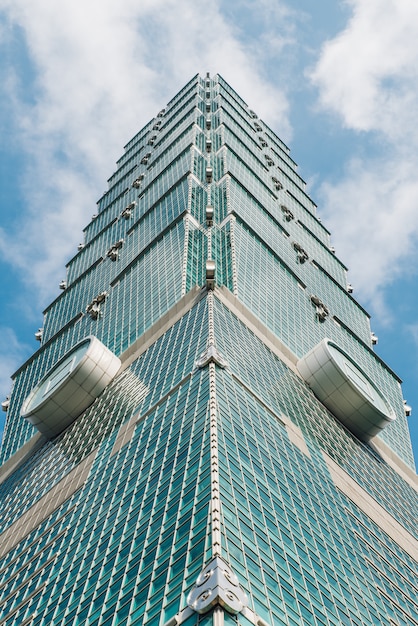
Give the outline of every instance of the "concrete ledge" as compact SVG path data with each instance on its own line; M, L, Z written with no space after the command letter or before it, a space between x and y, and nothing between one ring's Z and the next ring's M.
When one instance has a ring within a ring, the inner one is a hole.
M418 541L393 517L353 479L332 459L326 453L322 452L324 458L333 481L336 487L346 496L364 513L382 530L396 543L413 558L418 560Z
M0 467L0 484L5 480L22 464L31 456L44 445L47 439L39 432L34 435L14 454Z
M296 365L299 358L281 341L235 296L225 287L216 288L214 295L228 308L276 355L299 377L301 377ZM418 476L393 450L378 437L375 437L368 443L382 459L386 462L413 488L418 491Z
M286 426L286 430L290 440L293 444L297 446L302 453L309 458L311 458L311 455L302 431L299 427L288 418L286 416L285 420ZM281 418L284 419L284 415L282 413Z
M161 336L200 301L208 292L197 286L184 296L174 305L119 356L122 363L121 373L124 370Z
M86 481L96 454L95 450L54 486L39 500L24 513L10 526L0 535L0 558L2 557L21 541L62 504L76 492Z
M371 446L386 462L389 465L416 491L418 492L418 477L416 473L384 442L380 438L376 437L369 442Z
M215 296L228 308L273 352L300 378L300 375L296 367L296 364L299 358L271 331L235 296L225 287L223 286L215 290Z

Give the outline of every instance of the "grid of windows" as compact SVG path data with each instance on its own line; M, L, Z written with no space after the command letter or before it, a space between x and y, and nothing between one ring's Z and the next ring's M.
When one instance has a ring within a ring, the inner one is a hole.
M255 137L251 133L251 129L247 128L243 128L238 124L234 120L225 109L222 114L222 122L224 130L224 137L227 136L227 133L231 134L239 140L245 147L256 155L259 153L260 146Z
M256 400L225 372L217 374L217 396L220 404L221 442L221 482L224 495L223 507L225 519L226 546L230 563L241 579L257 613L270 624L328 624L383 624L393 616L403 624L413 624L418 607L414 602L418 580L416 575L411 575L407 589L403 592L397 584L397 564L385 563L385 579L380 575L378 588L371 581L376 578L373 553L366 558L364 546L360 545L349 516L344 513L344 499L326 477L321 456L312 452L310 460L288 442L285 430L271 413L265 410ZM382 537L380 550L394 547L388 537ZM409 560L406 554L398 549L402 563ZM365 580L369 593L364 593Z
M207 508L209 488L205 447L205 424L207 408L207 372L189 379L196 359L203 349L207 334L206 305L202 300L189 314L185 316L141 356L71 428L22 467L17 477L3 485L19 515L31 506L67 472L97 447L101 446L84 491L73 498L72 518L65 526L62 520L55 532L41 533L38 529L10 554L3 564L13 568L3 572L0 584L4 599L8 598L2 613L3 617L23 602L30 593L23 581L41 568L57 546L61 546L60 556L54 567L61 567L68 577L68 584L58 585L54 593L62 606L67 608L69 583L75 579L71 572L101 563L101 576L91 579L85 568L82 579L88 578L90 588L93 580L99 588L109 580L109 541L117 548L115 557L120 566L130 560L132 566L126 570L138 573L138 555L145 559L155 529L160 540L160 558L157 564L168 568L172 548L178 543L180 551L189 544L188 569L193 583L201 566L207 530ZM119 425L136 413L140 419L133 440L116 455L110 454ZM192 531L183 510L173 511L175 503L198 515L199 523ZM175 581L179 580L181 589L184 572L173 567L177 559L173 556L170 583L178 591ZM141 537L143 516L151 516L151 507L153 518L160 521L150 525L147 536ZM47 601L54 581L43 591L44 601L56 608L58 603ZM164 570L149 558L147 564L155 567L159 577ZM161 478L159 489L154 490L153 472ZM120 533L116 518L111 515L116 506L120 519ZM158 509L166 515L163 531ZM66 541L63 547L61 533L66 527ZM202 474L199 485L194 484L200 469ZM9 512L5 511L8 524L13 522ZM131 552L124 552L124 544L132 546ZM196 338L191 344L186 338L191 334ZM39 490L34 492L33 487L39 480ZM48 612L42 624L52 617ZM55 512L50 523L58 516ZM180 600L177 592L176 607ZM178 391L168 394L174 387ZM179 448L172 445L176 440ZM178 419L183 411L184 418Z
M228 150L226 158L226 171L228 172L246 188L251 190L252 195L260 202L268 205L275 197L267 185L262 179L257 177L252 173L250 168L230 150Z
M283 152L275 150L274 148L271 148L271 154L272 158L275 162L281 171L297 185L303 189L305 189L306 183L297 173L294 166L289 166L287 160L283 156Z
M393 407L399 418L399 425L395 422L392 428L393 437L391 444L395 444L396 433L402 433L406 423L403 418L402 399L397 378L375 358L372 351L359 341L355 341L354 335L346 331L343 326L328 318L322 323L316 319L315 310L310 300L310 294L294 273L243 224L237 220L234 229L234 237L237 261L238 293L240 298L255 314L270 329L299 357L305 354L325 336L335 340L343 349L347 349L370 376L388 395ZM411 451L399 447L399 455L408 455Z
M233 292L232 256L231 245L231 239L230 222L227 222L223 228L214 230L212 238L212 256L216 263L216 284L226 286Z
M230 187L230 205L232 210L239 215L259 233L260 237L266 241L273 248L279 247L280 255L287 259L291 258L295 266L296 254L291 246L295 242L301 244L306 251L310 260L315 259L327 270L331 273L335 281L345 288L347 283L346 272L335 260L335 256L312 236L308 237L303 228L299 228L300 222L297 222L295 227L293 221L286 222L280 203L271 201L270 206L262 205L245 189L235 180L231 178ZM285 242L279 235L289 236L289 240ZM342 295L341 299L346 300Z
M361 442L354 437L333 417L320 405L306 385L280 362L247 328L238 322L231 312L215 300L215 323L218 348L227 360L232 373L277 415L284 414L300 427L308 439L314 442L315 446L324 450L366 490L396 518L400 515L405 526L412 534L416 534L415 518L418 513L413 507L412 503L415 499L412 488L401 479L395 471L385 464L369 445Z
M195 181L192 181L191 197L190 210L191 215L200 223L205 223L206 217L206 207L208 202L207 197L207 192L203 186L197 185Z
M182 126L176 126L168 144L163 145L159 150L157 145L153 158L152 167L150 174L153 177L159 174L167 168L177 156L180 153L191 147L195 141L196 128L193 122L191 125L190 115L187 115Z
M132 372L126 373L106 391L78 421L76 430L71 429L55 441L57 445L47 444L26 464L1 485L0 494L4 497L6 506L2 513L3 523L11 524L14 520L7 503L10 497L17 509L17 516L34 503L77 463L84 459L105 436L127 418L135 407L145 411L170 389L181 381L192 368L198 354L203 350L205 338L201 339L198 334L204 332L205 324L205 310L202 302L193 314L184 318L164 335L163 339L152 346L149 351L149 359L144 358L132 366ZM158 368L159 359L165 352L172 353L173 368L168 370ZM192 346L180 341L185 333L193 333L196 339ZM39 483L37 491L33 491L33 476ZM107 408L112 397L112 412ZM51 463L55 469L51 474ZM111 414L113 420L108 419Z
M188 291L196 285L200 286L205 282L205 262L208 257L207 246L207 236L199 229L191 225L189 228L188 243L187 265L186 274L186 291Z
M104 623L125 624L128 610L132 624L158 623L162 614L167 619L175 614L210 553L205 554L207 525L209 478L208 448L206 444L205 427L207 408L207 375L201 374L188 381L139 423L132 441L116 455L109 455L109 447L104 445L98 456L88 482L73 500L76 504L68 524L64 543L61 537L40 551L38 541L36 557L19 569L16 581L9 580L0 618L4 624L18 624L31 615L34 624L73 623L93 624ZM42 566L53 556L54 577ZM35 601L31 595L33 589L38 590ZM34 571L42 576L33 576Z
M186 211L188 194L188 180L183 180L180 184L172 189L163 199L144 214L143 210L139 211L142 215L134 224L123 219L118 221L123 225L116 234L114 226L110 232L106 231L106 239L100 238L95 247L102 261L99 265L94 264L90 271L82 275L82 280L78 280L65 290L60 298L48 310L44 325L44 341L48 340L53 335L80 310L80 305L87 305L93 297L102 291L107 290L112 281L148 247L167 227L175 222L182 213ZM124 242L119 250L116 263L106 256L111 245L122 238ZM94 279L90 276L94 271ZM124 237L119 237L123 233Z
M34 428L20 417L20 408L25 398L36 383L69 348L84 337L92 334L96 336L115 353L119 354L131 344L181 297L182 258L184 247L184 225L182 220L174 223L169 231L151 247L147 249L125 272L109 292L109 296L103 304L102 314L96 321L85 314L62 333L55 337L50 345L46 345L23 369L16 378L15 385L19 391L14 396L9 415L9 428L13 428L13 437L6 439L2 448L3 462L21 446L34 432Z
M111 189L117 190L109 196L108 201L102 207L97 217L91 222L90 227L86 229L86 244L90 243L99 233L116 219L121 217L123 212L132 202L136 202L144 196L144 189L147 199L152 197L151 204L155 203L183 176L190 171L190 147L195 131L192 127L189 131L190 136L183 139L173 152L170 160L162 158L158 165L149 170L147 163L142 164ZM140 175L144 176L141 192L132 186L133 181ZM84 247L79 255L83 255Z
M225 178L221 183L212 189L212 200L214 211L214 218L216 223L219 224L224 220L227 215L229 207L229 201L228 197L229 191L229 179Z
M257 173L257 175L264 178L266 176L265 163L260 147L256 143L254 150L252 145L248 146L248 140L247 145L243 142L245 139L239 137L225 126L224 131L224 142L229 147L241 158L245 161L247 165Z

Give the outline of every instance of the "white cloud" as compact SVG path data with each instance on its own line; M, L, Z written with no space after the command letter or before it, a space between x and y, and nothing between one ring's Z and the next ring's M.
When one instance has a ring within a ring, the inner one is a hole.
M417 259L416 242L418 231L418 222L416 198L418 197L418 180L411 169L404 163L394 163L383 159L370 164L358 159L351 162L347 168L345 177L334 185L324 184L321 190L324 220L332 233L338 256L349 263L350 279L356 290L355 295L362 300L373 301L373 307L383 313L384 291L400 274L414 273Z
M353 13L345 29L324 45L311 78L319 90L319 102L322 107L336 114L347 128L370 133L368 140L379 153L378 157L359 154L348 164L340 180L322 187L323 212L333 233L337 249L352 271L350 277L361 295L374 308L385 305L385 288L400 274L411 273L417 262L418 216L417 206L418 132L415 118L418 107L418 5L411 0L349 0ZM359 134L359 146L366 137Z
M95 202L104 189L103 182L111 175L114 161L121 155L121 146L127 141L197 72L220 72L265 117L288 133L287 104L284 92L261 77L260 60L246 44L238 27L228 23L216 2L184 0L89 0L81 4L68 0L40 0L35 4L30 0L0 0L0 8L3 12L3 46L8 45L7 59L17 58L16 63L2 69L9 79L2 95L14 110L15 135L25 152L28 165L20 178L27 202L13 228L5 223L1 232L0 247L4 257L18 268L38 302L44 304L58 293L56 284L63 276L65 262L75 253L83 229L96 209ZM21 75L20 54L13 55L13 46L22 45L24 40L31 68L25 68L31 79L29 98Z
M320 99L323 106L337 112L348 127L360 130L378 130L395 139L402 136L405 126L415 132L412 123L416 111L409 107L418 101L418 92L412 88L418 76L418 4L412 0L349 0L353 14L346 27L340 34L325 44L313 75L314 80L320 89Z

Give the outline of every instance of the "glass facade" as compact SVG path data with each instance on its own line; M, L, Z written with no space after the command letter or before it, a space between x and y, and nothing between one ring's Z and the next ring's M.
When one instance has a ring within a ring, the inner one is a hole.
M418 510L417 483L399 379L374 351L368 314L349 292L345 267L332 250L329 233L319 220L287 147L220 76L195 77L128 143L75 256L68 262L66 287L45 311L42 345L15 374L1 453L0 486L0 625L150 626L201 625L368 625L411 626L418 623L417 528ZM122 367L112 382L69 427L49 441L21 416L22 402L53 366L78 342L92 334L121 359ZM381 392L396 414L396 420L371 441L359 441L316 397L298 373L297 362L326 336L342 348Z

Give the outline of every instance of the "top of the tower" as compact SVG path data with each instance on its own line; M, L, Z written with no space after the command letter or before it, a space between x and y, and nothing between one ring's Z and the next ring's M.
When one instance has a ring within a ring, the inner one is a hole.
M194 76L128 143L91 220L84 231L84 240L67 266L67 275L58 297L46 308L40 348L15 374L15 387L8 409L8 423L2 453L5 460L29 438L34 430L20 418L23 401L43 378L79 341L92 334L119 357L191 290L226 288L299 360L327 338L343 352L386 399L397 418L380 436L405 462L413 464L398 378L374 352L369 317L353 296L344 266L332 247L329 233L317 216L316 206L309 195L285 144L220 75Z

